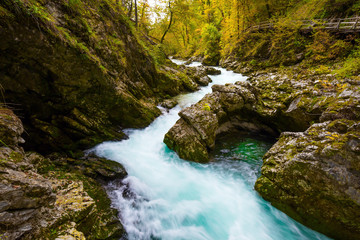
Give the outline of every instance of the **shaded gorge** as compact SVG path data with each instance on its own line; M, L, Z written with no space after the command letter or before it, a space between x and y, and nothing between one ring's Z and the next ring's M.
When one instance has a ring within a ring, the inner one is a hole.
M178 113L181 109L199 101L205 94L211 92L211 85L216 84L234 83L247 80L242 75L233 73L222 68L216 68L221 70L222 75L210 76L213 81L210 85L202 88L196 92L182 95L177 98L179 104L169 111L165 111L147 128L139 130L127 130L129 139L118 142L105 142L94 149L97 155L120 162L126 169L129 175L122 183L109 186L109 192L114 205L120 212L120 218L128 234L128 239L197 240L231 240L254 239L259 240L324 239L328 238L296 222L261 198L254 190L254 184L260 173L263 155L271 146L273 142L265 137L240 134L225 136L218 139L216 147L211 156L213 161L207 164L201 164L185 161L181 159L163 143L164 135L175 123L179 118Z

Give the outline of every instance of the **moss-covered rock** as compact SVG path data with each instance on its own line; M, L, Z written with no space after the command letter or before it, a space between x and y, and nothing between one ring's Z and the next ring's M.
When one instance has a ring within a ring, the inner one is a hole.
M257 90L247 83L241 82L234 84L228 84L224 86L216 85L212 87L213 93L207 95L199 102L181 111L179 115L181 118L169 131L165 136L164 141L170 149L175 150L181 158L197 162L209 162L208 151L214 148L216 137L217 135L237 129L244 129L249 131L258 132L265 131L274 135L274 131L263 123L263 118L257 113L257 109L262 109L262 102L258 97Z
M360 177L358 173L360 168L359 148L360 138L360 133L357 128L360 122L343 119L330 121L313 125L303 133L283 133L278 141L264 157L264 163L261 171L262 175L257 181L255 187L258 192L275 206L295 219L312 228L336 239L357 239L360 235L360 219L358 213L360 209Z
M199 86L179 69L174 74L170 73L177 66L165 67L157 65L152 56L147 52L146 47L124 15L116 1L103 0L99 1L73 1L7 0L0 3L1 11L0 25L2 30L0 34L0 83L5 92L5 101L19 106L17 112L21 115L28 134L26 138L32 140L26 142L26 148L37 150L46 154L53 151L62 151L69 152L90 147L105 140L123 139L126 135L122 132L123 128L139 128L147 126L160 114L160 110L156 107L158 100L177 95L182 91L193 91Z
M2 108L0 119L0 139L4 139L0 151L0 233L1 239L11 240L16 239L86 239L119 239L127 235L117 216L118 212L111 208L111 202L107 195L105 190L101 183L105 183L111 180L124 178L127 174L125 170L119 163L89 155L84 159L72 159L60 154L52 154L50 158L46 158L35 152L26 152L17 145L22 140L20 136L23 131L23 127L18 117L10 110Z

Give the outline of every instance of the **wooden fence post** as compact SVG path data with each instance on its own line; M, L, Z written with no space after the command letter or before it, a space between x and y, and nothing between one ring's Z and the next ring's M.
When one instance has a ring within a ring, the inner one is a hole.
M356 17L356 20L353 26L353 29L356 30L356 26L359 20L359 17Z
M336 29L339 30L342 19L339 19L338 25L337 25Z

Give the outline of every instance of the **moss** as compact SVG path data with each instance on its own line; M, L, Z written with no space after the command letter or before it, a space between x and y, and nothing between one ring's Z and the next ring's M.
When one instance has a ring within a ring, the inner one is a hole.
M14 15L12 14L6 9L0 6L0 18L14 18Z
M36 160L37 164L38 172L50 178L63 179L67 183L61 187L66 188L66 185L77 181L81 181L87 194L93 199L95 204L94 207L89 207L82 211L65 216L49 229L44 230L42 234L44 239L53 239L63 232L69 228L65 225L69 222L76 222L76 229L83 233L87 239L113 239L120 238L126 233L117 218L117 211L110 207L111 203L105 190L100 183L89 177L85 176L83 170L76 166L85 160L78 160L67 158L60 161L58 160L54 162L46 158L41 158ZM76 199L64 199L64 201L76 201ZM90 166L90 168L94 168L94 166ZM53 233L56 229L56 234Z
M13 150L10 154L9 159L11 159L13 162L18 163L22 161L23 161L23 155L21 153L14 151Z

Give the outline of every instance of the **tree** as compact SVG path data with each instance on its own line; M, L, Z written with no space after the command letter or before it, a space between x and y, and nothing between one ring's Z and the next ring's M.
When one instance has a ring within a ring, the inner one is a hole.
M169 12L170 14L170 18L168 26L163 34L161 38L160 43L163 43L164 39L172 24L173 18L173 12L171 8L171 0L169 0L168 5Z

